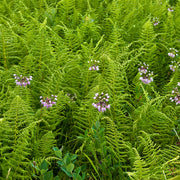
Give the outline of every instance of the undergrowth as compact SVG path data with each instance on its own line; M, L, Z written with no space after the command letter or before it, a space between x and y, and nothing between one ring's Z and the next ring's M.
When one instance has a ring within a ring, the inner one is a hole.
M180 0L172 0L82 0L1 0L0 11L0 156L0 179L13 180L47 180L70 179L81 180L85 179L106 180L180 180L180 136L180 93L178 89L180 85L179 50L180 52Z

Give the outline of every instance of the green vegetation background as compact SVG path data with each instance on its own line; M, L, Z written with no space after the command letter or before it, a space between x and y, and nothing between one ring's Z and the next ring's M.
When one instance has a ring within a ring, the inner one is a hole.
M44 173L53 172L54 177L58 175L60 179L81 179L85 179L118 180L122 179L145 180L162 180L167 179L176 180L180 179L180 151L178 135L180 131L180 107L169 101L172 89L180 81L179 70L173 72L169 69L172 59L168 56L169 48L175 48L180 51L180 1L152 0L0 0L0 7L0 179L24 180L33 179L45 179ZM103 92L109 94L111 108L104 113L100 112L92 106L94 94ZM154 82L146 85L139 80L138 65L141 61L149 64L149 69L154 72ZM57 104L48 109L41 107L39 96L48 97L54 94L58 94ZM33 77L31 84L26 87L16 86L13 74ZM100 61L99 65L100 71L90 71L88 62L92 59ZM43 163L48 163L48 170L43 171L35 170L32 164L33 160L37 167L45 167ZM155 16L159 18L160 23L155 27L152 21ZM77 156L72 156L72 162L67 162L68 152ZM52 147L61 148L63 145L62 156L57 156L59 150ZM76 95L77 97L73 102L67 94ZM167 11L170 6L174 8L173 12ZM61 163L57 164L58 159Z

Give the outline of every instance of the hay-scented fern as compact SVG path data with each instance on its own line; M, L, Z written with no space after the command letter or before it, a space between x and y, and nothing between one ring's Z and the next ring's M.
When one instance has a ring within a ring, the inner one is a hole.
M17 179L22 180L27 179L102 179L106 180L147 179L179 179L180 174L179 159L180 108L179 87L180 78L179 74L180 28L180 1L128 0L44 0L39 1L31 0L3 0L0 7L0 135L0 179Z

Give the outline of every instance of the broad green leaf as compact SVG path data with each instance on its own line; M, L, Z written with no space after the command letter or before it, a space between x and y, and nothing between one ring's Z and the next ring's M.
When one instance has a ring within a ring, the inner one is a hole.
M53 147L54 152L55 151L56 151L60 150L56 147Z
M67 166L66 167L67 171L72 172L74 168L74 164L71 163Z
M72 174L70 172L69 173L65 167L61 167L61 170L65 172L69 177L72 177Z
M63 161L57 161L57 164L61 166L63 166L64 165Z
M32 167L38 170L39 172L40 170L38 166L33 166L35 165L31 162Z
M81 176L78 174L76 178L78 180L82 180Z
M52 180L53 178L53 172L51 171L47 171L49 172L45 172L44 176L44 180Z
M62 153L59 149L58 151L55 151L55 155L60 158L62 158Z
M71 161L75 160L77 157L77 155L75 154L71 156Z
M67 166L70 162L71 164L71 160L68 152L65 157L63 159L64 162Z
M59 176L57 176L52 179L54 180L60 180Z
M48 165L46 161L44 159L40 166L40 169L48 170Z
M77 175L78 174L79 174L81 170L81 167L80 167L76 168Z

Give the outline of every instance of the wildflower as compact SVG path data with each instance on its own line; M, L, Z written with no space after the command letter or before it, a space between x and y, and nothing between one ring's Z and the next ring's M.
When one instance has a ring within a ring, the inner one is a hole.
M148 63L147 66L144 62L143 64L139 69L138 67L138 71L139 71L141 75L144 74L148 73L147 72L148 67Z
M150 78L147 76L143 77L140 77L140 79L144 84L148 84L152 82L153 80L153 78L151 76Z
M174 11L173 7L172 7L168 8L169 13L170 12L173 12Z
M43 98L41 95L40 98L41 100L40 101L43 106L47 108L52 107L53 104L56 104L57 98L57 96L55 95L51 95L51 98L47 97Z
M172 70L174 72L177 70L180 65L179 62L175 61L171 61L171 63L173 64L169 65L171 71Z
M172 97L169 98L171 99L168 99L172 102L175 102L177 106L179 103L180 105L180 93L178 87L174 87L176 88L173 88L172 93ZM177 86L180 86L180 82L178 82Z
M170 48L169 50L171 51L168 53L169 56L173 58L179 55L177 54L178 52L179 51L174 48Z
M139 78L144 84L148 84L152 82L153 80L153 76L152 78L153 72L148 71L149 67L148 68L149 65L145 63L141 64L141 66L142 67L138 68L139 73L140 72L141 77Z
M159 18L155 17L157 18L153 18L153 22L154 26L158 25L160 22L159 23Z
M71 97L70 98L69 104L71 102L76 102L74 101L78 98L77 97L75 92L74 95L72 95L68 93L67 96Z
M98 70L99 70L99 66L97 64L100 62L95 60L94 61L92 60L89 62L88 60L88 63L92 64L91 65L89 68L89 70L95 70L93 71Z
M26 87L24 86L30 85L30 81L32 80L32 76L29 76L29 78L27 77L23 77L21 74L19 77L15 74L14 73L14 77L16 80L15 79L16 85L22 86Z
M99 113L100 111L104 112L107 110L105 109L110 109L110 104L106 103L109 101L109 95L108 94L104 94L103 92L101 93L102 94L96 93L94 98L96 101L97 102L93 102L92 105L93 106L98 109Z

